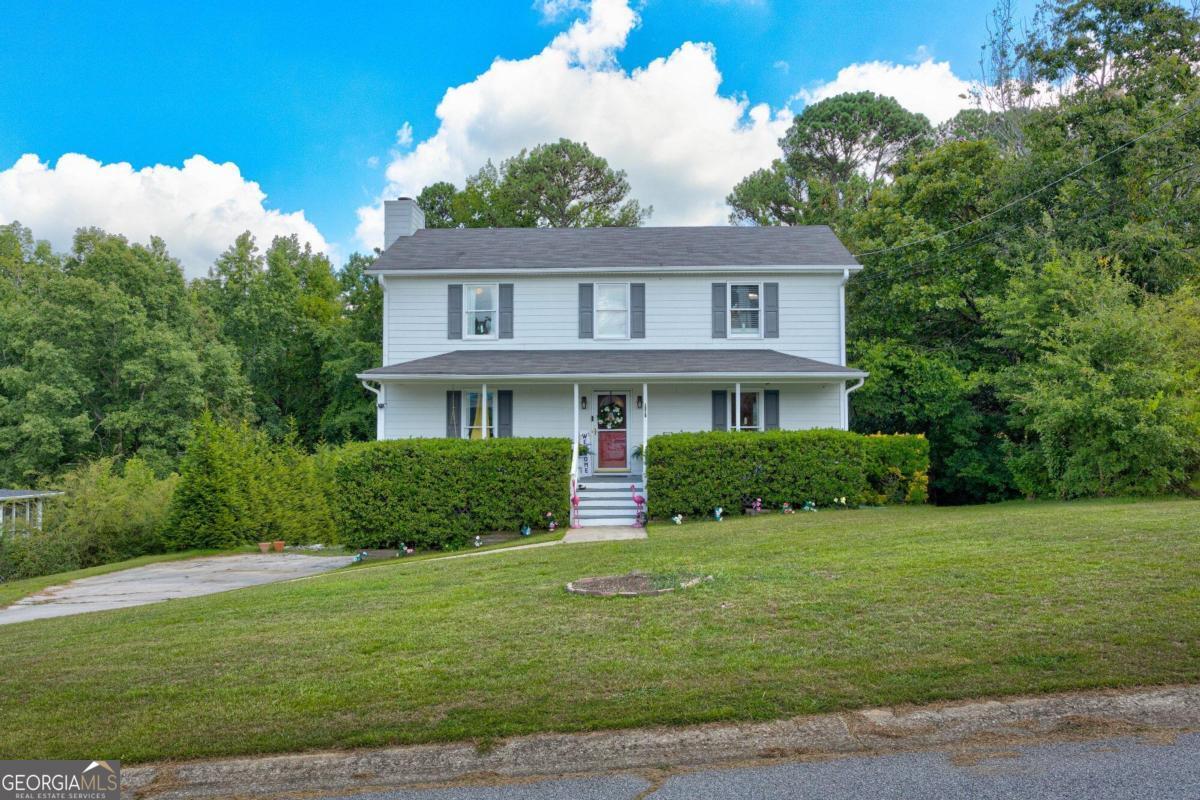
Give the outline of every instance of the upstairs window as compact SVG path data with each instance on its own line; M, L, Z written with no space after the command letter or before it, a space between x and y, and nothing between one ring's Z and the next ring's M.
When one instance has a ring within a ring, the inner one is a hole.
M464 325L463 330L464 338L497 338L498 330L498 286L494 284L465 284L463 288Z
M729 337L761 337L761 286L757 284L729 284Z
M629 338L629 284L621 283L596 283L596 289L594 334L595 338Z

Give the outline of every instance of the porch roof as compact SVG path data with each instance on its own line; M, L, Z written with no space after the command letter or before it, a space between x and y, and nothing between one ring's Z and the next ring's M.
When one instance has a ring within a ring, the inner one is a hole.
M490 378L581 379L617 376L635 378L726 378L823 379L832 381L867 377L863 371L766 349L722 349L569 349L547 350L460 350L372 369L358 375L361 380L440 380Z

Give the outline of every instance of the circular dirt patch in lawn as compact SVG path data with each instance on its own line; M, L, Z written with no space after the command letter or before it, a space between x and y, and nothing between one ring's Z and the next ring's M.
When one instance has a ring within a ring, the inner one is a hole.
M632 572L625 575L581 578L566 584L567 591L575 594L606 597L617 596L625 597L662 595L679 589L691 588L707 580L712 580L712 576L684 575L657 575L638 572Z

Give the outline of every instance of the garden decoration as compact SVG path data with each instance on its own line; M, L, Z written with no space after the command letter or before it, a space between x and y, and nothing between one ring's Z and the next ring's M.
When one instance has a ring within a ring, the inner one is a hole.
M675 514L671 519L675 525L681 525L684 519L684 514Z
M842 497L838 498L834 497L832 502L834 506L839 506L843 508L847 508L847 504L846 497Z
M761 498L756 498L743 507L744 512L752 516L760 514L763 506Z
M367 559L368 555L367 550L362 550L353 557L352 562L355 563L360 563Z
M404 548L405 555L411 555L415 553L415 547L409 546Z
M813 501L809 500L804 503L800 511L807 512L817 512L817 507Z
M473 546L477 548L482 546L483 542L482 541L482 536L476 535L473 541Z
M574 491L570 499L572 507L571 520L570 524L572 528L576 528L580 527L578 514L579 510L580 500L577 491Z
M646 498L636 492L636 484L631 484L630 488L632 499L636 506L639 515L645 512Z
M580 436L580 443L578 452L580 460L579 466L580 474L584 477L590 476L592 472L591 465L589 441L589 434L585 433Z
M520 529L520 535L524 537L529 537L532 533L531 525L530 527L528 524L523 524Z
M548 530L552 532L557 529L557 523L553 513L548 511L545 515L548 525Z
M646 512L643 510L638 510L635 517L634 527L643 527L647 524L648 518Z
M722 521L722 517L724 509L720 506L717 506L714 510L713 515L714 519L718 522Z
M790 502L783 502L781 509L781 513L786 514L793 514L794 510Z

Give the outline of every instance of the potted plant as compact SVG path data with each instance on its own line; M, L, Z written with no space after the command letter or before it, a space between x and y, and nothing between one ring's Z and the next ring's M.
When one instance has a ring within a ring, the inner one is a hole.
M632 450L631 455L632 459L631 466L634 472L643 472L644 446L640 444Z
M284 551L285 541L283 540L276 540L272 542L275 553L281 553Z
M587 477L592 474L589 443L587 434L584 434L578 447L578 474L582 477Z
M271 542L267 541L263 541L258 543L259 550L263 555L269 552L271 548Z

